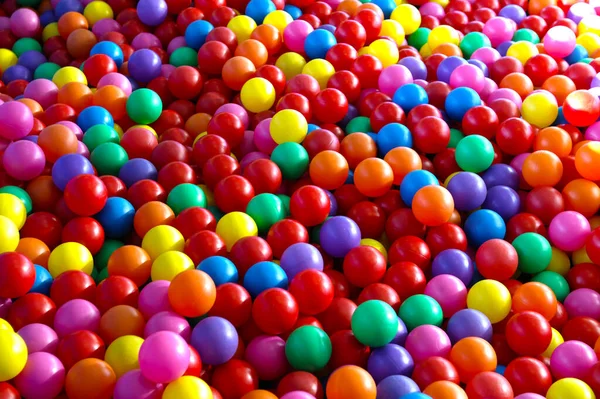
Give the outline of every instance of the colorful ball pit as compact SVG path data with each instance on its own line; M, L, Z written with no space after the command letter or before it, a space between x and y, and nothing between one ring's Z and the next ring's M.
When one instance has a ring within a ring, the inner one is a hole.
M0 398L121 399L591 399L600 395L600 186L600 10L595 2L552 0L194 0L5 0L0 7Z

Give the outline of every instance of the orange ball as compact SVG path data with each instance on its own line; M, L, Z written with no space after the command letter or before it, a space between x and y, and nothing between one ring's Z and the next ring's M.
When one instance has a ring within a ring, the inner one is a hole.
M534 89L534 85L529 77L523 73L518 72L514 72L507 75L501 80L500 84L500 88L509 88L517 92L521 97L523 99L529 95Z
M383 12L380 7L373 3L361 3L363 4L359 5L356 11L357 13L363 10L368 9L373 11L377 13L381 20L385 19Z
M112 115L114 120L119 120L126 116L127 112L126 110L127 96L119 87L111 85L100 87L93 95L92 104L103 107Z
M392 168L382 159L372 157L374 158L368 158L359 163L354 172L354 183L356 187L360 192L368 197L379 197L389 191L393 183L394 175Z
M83 29L88 30L89 27L87 19L81 13L71 11L64 14L59 18L57 25L58 31L61 37L66 40L72 32L78 29Z
M57 203L62 197L62 193L55 185L51 176L39 176L29 182L26 188L27 192L31 198L33 210L36 212L43 211L49 211L53 212Z
M444 43L437 46L434 50L433 48L432 54L442 54L447 56L447 57L451 56L455 56L462 57L462 52L460 48L456 45L452 43Z
M582 177L589 180L600 180L600 143L596 142L588 142L577 150L575 157L575 165L577 170Z
M557 4L557 0L530 0L528 6L528 8L529 14L534 15L539 15L540 13L545 7L550 6L556 6Z
M67 51L76 59L86 59L89 57L91 50L96 43L97 45L97 39L94 33L86 29L77 29L72 32L69 35L66 42Z
M253 63L256 68L266 64L268 59L269 54L267 48L263 43L258 40L254 39L248 39L239 44L235 51L234 55L248 58Z
M468 337L462 339L455 344L451 350L449 359L453 364L459 373L460 381L464 383L468 382L477 374L484 371L494 371L497 366L497 358L493 347L484 339L477 337Z
M185 123L184 129L194 138L200 134L207 131L208 124L211 119L211 115L204 113L196 113L189 118Z
M563 166L561 160L552 152L543 150L539 151L535 151L526 158L523 164L522 171L524 180L532 187L549 186L555 186L560 180L563 173Z
M260 25L251 33L250 39L258 40L260 42L265 46L269 55L274 55L281 49L283 42L282 36L278 29L271 25L266 24Z
M555 97L559 106L562 106L567 96L572 92L576 90L576 86L574 82L568 77L563 75L556 75L548 78L542 85L542 89L546 90L553 94Z
M168 290L169 301L172 307L177 313L186 317L199 317L205 314L211 309L215 302L216 296L216 287L211 277L206 273L200 270L192 269L181 272L172 280Z
M394 175L394 179L393 183L396 185L400 185L405 176L412 171L422 169L422 162L417 152L410 148L406 147L397 147L388 152L384 157L384 161L388 163L392 169Z
M103 314L101 318L98 332L105 344L107 346L118 338L126 335L130 335L144 337L145 320L140 311L129 305L118 305L109 309Z
M548 127L539 131L534 142L534 151L542 150L546 150L555 154L560 158L566 157L571 153L572 147L572 141L570 136L564 129L557 127Z
M597 356L600 356L600 338L599 336L595 343L594 348L594 350Z
M345 182L348 176L349 168L347 161L340 153L329 150L318 153L312 160L309 166L309 175L314 184L326 190L333 190L342 186Z
M22 98L18 100L17 101L22 103L26 105L31 111L34 117L39 118L43 115L44 111L42 106L36 101L32 99L26 98Z
M356 0L344 0L337 6L337 11L342 11L346 13L351 17L355 16L355 15L358 11L357 12L358 8L363 4L360 1Z
M66 393L69 399L111 399L116 383L116 375L110 365L104 361L94 358L86 358L76 363L68 372L66 378L65 387Z
M572 151L571 150L571 155L575 156L577 152L580 148L589 143L593 141L590 140L582 140L574 144ZM575 159L574 157L573 159Z
M329 399L375 399L377 395L377 390L375 382L371 376L367 371L360 367L352 365L347 365L339 368L332 373L327 382L326 389L326 397Z
M365 133L357 132L348 135L344 137L340 144L340 152L346 159L350 169L354 169L359 163L368 158L377 157L377 146L374 140L368 135Z
M59 124L54 124L43 129L38 136L38 145L41 147L45 154L47 161L53 163L62 156L68 154L76 153L78 146L78 140L74 133L66 126Z
M562 191L564 201L566 210L572 210L578 212L584 216L589 218L596 214L600 208L600 188L595 182L584 179L575 179L566 184Z
M21 238L15 251L24 255L33 263L41 266L47 268L48 263L48 259L50 255L50 250L46 244L42 241L36 238L32 237Z
M255 76L256 68L252 62L252 61L245 57L235 56L225 62L222 71L222 78L226 85L233 90L240 91L245 82Z
M144 237L149 230L159 225L168 225L175 218L175 214L168 205L159 201L151 201L141 206L137 211L134 217L134 228L139 237Z
M436 381L424 389L423 393L430 396L433 399L469 399L465 391L458 385L450 381Z
M57 102L71 106L77 113L81 112L84 109L92 105L93 101L93 95L91 89L83 83L77 82L69 82L58 90Z
M110 256L107 265L109 276L121 276L126 277L133 281L138 287L142 286L150 277L151 271L152 261L149 255L145 250L138 246L132 245L125 245L115 250Z
M518 287L512 297L512 310L516 313L527 311L533 311L538 313L545 317L547 320L551 320L555 316L557 309L557 300L555 294L547 285L536 282L528 282Z
M241 399L278 399L276 395L268 391L264 390L254 390L244 395Z
M425 186L417 191L413 199L412 206L412 210L416 219L427 226L436 226L447 222L452 218L454 210L454 204L453 197L447 189L441 186Z

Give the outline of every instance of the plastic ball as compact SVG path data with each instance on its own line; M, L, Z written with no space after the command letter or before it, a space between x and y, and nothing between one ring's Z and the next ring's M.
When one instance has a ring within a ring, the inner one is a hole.
M174 381L184 374L189 364L190 358L190 353L188 345L178 334L168 331L162 331L153 334L146 338L144 342L140 347L139 358L140 369L143 375L151 381L158 383L166 383Z
M510 313L512 301L510 293L506 287L500 282L493 280L481 280L471 287L467 296L467 304L468 308L478 310L488 317L493 324L501 321Z
M8 330L0 330L0 345L3 351L6 355L0 364L0 379L3 381L11 380L21 373L26 366L28 358L27 347L24 340L16 333Z
M360 398L367 399L375 399L377 392L377 388L373 379L366 370L356 366L347 365L340 368L333 372L327 382L326 390L328 398L335 399L356 399Z

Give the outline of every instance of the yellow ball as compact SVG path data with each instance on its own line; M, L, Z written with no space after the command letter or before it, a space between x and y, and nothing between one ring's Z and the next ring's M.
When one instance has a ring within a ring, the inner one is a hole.
M42 38L43 42L45 42L52 37L59 36L60 34L58 30L58 23L57 25L56 21L45 26L42 31Z
M205 132L203 132L199 134L196 137L193 142L193 145L196 144L197 141L202 137L207 135L208 134L205 130Z
M549 358L557 347L564 342L564 340L562 336L556 329L552 328L551 331L552 331L551 342L548 347L543 353L542 356Z
M126 372L140 368L138 360L139 351L144 341L145 340L137 336L130 335L126 335L118 338L110 344L106 350L104 359L112 368L118 379Z
M591 388L584 382L575 378L563 378L553 383L546 394L546 399L595 399L596 397Z
M151 269L151 277L152 281L163 280L172 281L174 277L175 277L182 272L194 268L195 266L193 262L185 253L177 251L168 251L163 253L154 260Z
M368 238L361 239L360 244L360 245L369 246L370 246L376 249L383 255L387 262L387 251L384 245L380 242L376 240Z
M366 55L372 55L371 50L369 46L365 46L365 47L360 48L357 53L357 56Z
M565 276L569 270L571 265L570 260L567 254L558 248L552 247L552 255L551 260L548 266L545 270L555 272L563 276Z
M240 97L242 103L245 108L251 112L257 113L269 110L273 105L275 101L276 95L274 87L271 82L263 78L257 77L249 80L244 84L241 90Z
M453 28L447 25L441 25L434 28L429 34L427 44L429 45L430 49L435 50L439 45L449 43L459 45L460 39L458 32Z
M112 8L104 1L93 1L85 7L83 12L84 16L88 21L91 27L97 22L103 19L113 19L114 16Z
M124 134L123 130L121 126L115 123L113 127L114 130L118 133L120 138L122 138L123 134Z
M168 251L183 251L185 241L182 235L178 230L171 226L165 225L160 225L154 227L147 232L143 238L142 243L142 248L148 252L152 260L156 260L158 256Z
M589 257L586 251L585 247L578 249L571 254L572 265L577 265L583 263L593 263Z
M478 310L485 314L493 324L501 321L510 313L512 302L510 292L501 282L489 279L477 282L469 291L467 297L467 308Z
M0 319L0 330L6 330L12 332L14 332L14 330L10 323L7 321L1 318Z
M94 260L89 250L82 244L75 242L66 242L56 247L51 253L48 260L48 269L53 278L67 271L74 270L81 271L89 275L91 275L93 271Z
M432 55L432 51L430 47L426 42L421 48L420 47L419 54L423 57L427 57L431 55Z
M204 184L200 184L199 186L205 194L207 206L214 206L216 205L213 192Z
M595 33L590 32L586 32L579 35L576 40L576 43L580 45L585 48L590 55L595 53L600 47L600 37Z
M596 35L600 35L600 16L593 14L595 15L590 15L586 16L579 22L578 27L578 31L579 35L586 33L592 33Z
M0 216L0 253L9 252L14 251L17 247L19 243L20 237L19 231L15 224L11 220L4 216Z
M535 126L539 128L544 128L550 126L556 119L558 115L558 105L556 99L552 94L543 92L536 92L527 96L523 102L521 111L523 119Z
M391 19L399 22L402 26L406 35L409 35L413 33L420 27L421 23L421 15L416 7L412 5L408 4L401 4L393 10L391 15Z
M281 55L277 60L275 64L278 68L282 70L287 80L289 80L298 75L301 74L304 67L307 63L303 56L297 53L293 52L288 52Z
M17 376L24 368L26 364L28 356L28 352L25 342L17 333L7 330L0 330L0 382L2 382L10 380Z
M241 238L252 236L257 236L258 232L256 223L250 216L242 212L232 212L225 215L217 222L216 233L222 238L226 245L228 251L230 251L234 244Z
M327 89L327 83L330 77L335 73L335 69L332 64L328 61L323 59L315 59L308 62L302 69L302 73L309 75L315 78L318 82L320 86L321 90Z
M404 29L400 23L391 19L383 20L381 30L378 36L386 36L392 38L395 42L397 46L401 46L403 43L405 38L405 34Z
M285 11L281 10L277 10L269 13L263 20L263 24L271 25L278 29L281 34L283 34L283 32L289 23L290 24L293 20L291 15Z
M87 85L87 79L84 73L80 69L70 66L59 69L53 76L52 80L58 88L61 88L68 83L74 82L78 82Z
M14 54L11 50L2 48L1 50L0 48L0 71L3 72L10 67L16 65L18 60L18 58L15 53Z
M369 46L371 54L377 58L381 61L384 68L397 63L399 59L399 52L397 44L387 39L378 39L371 43L371 45Z
M523 65L532 57L539 54L537 47L533 43L526 41L518 41L510 46L507 51L506 55L513 57L519 60Z
M270 133L271 137L278 145L286 142L292 142L301 143L307 135L308 129L308 124L304 116L298 111L291 109L287 109L277 112L272 119L270 125Z
M183 376L168 384L162 396L162 399L213 399L212 391L208 385L200 378L192 376Z
M230 20L228 24L227 23L227 28L231 29L234 33L239 43L249 39L251 34L257 26L255 21L251 18L245 15L238 15Z
M11 220L17 227L20 230L23 226L25 222L27 215L26 209L23 203L19 198L12 194L4 193L0 193L0 215L4 216Z

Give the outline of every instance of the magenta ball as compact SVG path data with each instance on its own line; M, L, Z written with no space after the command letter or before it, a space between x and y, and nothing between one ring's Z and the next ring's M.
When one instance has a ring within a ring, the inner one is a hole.
M147 323L144 330L144 336L147 337L159 331L170 331L176 333L181 336L184 340L189 341L191 334L191 329L187 320L181 316L171 311L163 311L152 316Z
M41 27L39 18L37 14L32 10L28 8L19 8L11 15L10 20L11 30L14 35L21 38L26 37L33 37L37 34Z
M482 33L486 35L490 40L493 47L496 47L503 42L511 40L513 36L516 29L516 24L512 20L502 17L492 17L485 23L483 29Z
M52 105L56 103L57 100L58 90L57 86L50 80L46 79L36 79L28 84L25 89L23 94L25 98L29 98L34 100L37 102L45 109Z
M564 305L570 318L579 317L579 316L590 317L597 320L600 319L600 294L592 289L585 288L581 288L573 291L567 296L564 302Z
M452 346L449 338L445 331L438 327L433 325L422 325L417 327L408 334L405 344L405 349L409 352L415 363L420 362L434 356L445 357L449 355Z
M134 50L151 48L152 47L162 47L161 41L154 34L146 32L142 32L135 36L131 43Z
M558 346L551 355L550 362L550 366L552 373L557 379L568 378L575 378L582 379L586 377L591 367L595 365L598 361L597 356L593 349L588 345L580 341L566 341Z
M32 112L25 104L17 101L8 101L0 105L0 137L9 140L17 140L28 135L33 127L34 119Z
M129 96L132 91L132 86L130 81L123 75L119 73L115 72L111 72L100 79L97 87L101 88L108 85L113 85L119 87L123 91L125 95Z
M270 128L271 118L267 118L258 123L254 132L254 136L253 137L256 148L261 152L267 154L271 154L277 145L277 144L272 138L270 132Z
M466 307L467 289L462 281L458 278L452 275L446 274L442 274L433 278L428 282L424 293L438 301L443 311L444 317L448 318L452 316L453 314Z
M187 46L186 45L185 37L183 36L179 36L174 38L168 43L167 50L168 55L170 55L177 49L183 47Z
M474 65L468 64L457 66L457 68L451 73L449 83L452 88L467 87L472 89L479 93L484 89L485 81L485 77L481 69Z
M600 122L596 122L586 128L584 139L587 140L600 141Z
M252 152L256 152L257 150L256 146L254 143L254 131L249 130L245 130L243 138L242 141L239 146L239 150L241 155L243 156L248 154Z
M247 154L241 159L240 164L240 165L243 171L248 165L249 165L256 160L263 159L269 159L270 157L264 153L255 151Z
M490 95L497 90L498 90L498 86L496 82L489 78L485 78L484 81L484 87L481 92L479 92L481 99L487 102Z
M570 252L578 250L584 246L588 237L591 232L590 224L586 217L575 211L567 211L557 214L551 221L548 231L551 242L558 248L564 251Z
M571 54L575 48L576 44L576 37L574 32L566 26L554 26L549 29L543 39L544 48L549 55L553 57L562 58Z
M303 20L298 19L288 24L285 28L283 34L283 39L286 46L288 48L293 52L302 53L304 52L304 44L307 36L314 30L312 26L307 22Z
M59 339L55 331L50 327L46 325L38 323L32 323L21 328L18 333L25 342L28 350L28 354L32 354L38 352L45 352L54 354L59 343Z
M74 299L62 305L56 312L54 323L54 328L59 337L63 337L74 332L83 330L96 331L98 330L101 315L97 307L89 301L82 299Z
M150 399L161 399L165 387L161 384L157 384L145 378L142 374L140 370L136 369L137 370L132 370L122 375L117 381L114 392L114 399L133 399L137 398Z
M40 176L44 169L46 164L46 158L44 152L38 144L27 140L21 140L9 144L5 151L2 159L2 163L5 170L10 176L18 180L27 181Z
M522 105L522 100L519 94L515 90L508 88L501 88L491 93L488 97L488 102L492 103L491 102L498 99L506 99L514 103L520 109Z
M545 397L541 395L533 393L524 393L514 397L516 398L513 399L545 399Z
M420 7L419 6L419 11L422 16L427 15L432 16L438 19L442 19L445 15L445 11L442 5L431 1L424 4Z
M81 141L77 143L77 151L76 153L85 157L85 158L89 158L90 154L90 152L86 145L82 142Z
M63 125L69 128L76 136L79 141L83 138L83 132L81 128L75 123L70 121L61 121L56 124L58 124Z
M246 349L245 356L246 361L252 365L256 370L261 380L274 380L279 378L285 374L287 370L288 364L285 352L285 341L281 338L277 336L259 336L252 340L248 345Z
M489 47L481 47L473 52L470 59L478 60L484 63L489 69L493 64L494 62L501 58L500 53L496 49Z
M280 399L314 399L316 398L312 395L306 392L302 391L291 391L282 396Z
M171 74L176 68L174 65L168 64L164 64L162 65L161 66L161 76L166 78L168 79Z
M138 301L138 308L142 314L147 320L157 313L165 311L173 311L168 298L168 289L171 282L164 280L158 280L150 283L141 290Z
M413 83L413 77L409 69L403 65L390 65L383 70L379 76L378 83L379 90L389 96L392 97L398 88L407 84Z
M140 369L144 377L149 380L156 383L168 383L173 381L182 376L188 368L190 359L190 351L187 342L179 335L173 332L167 331L160 331L147 337L141 347L139 353L139 363Z
M64 367L60 360L52 354L44 352L37 352L29 355L24 369L14 380L14 384L20 393L24 398L47 399L52 399L58 396L63 388L66 372Z
M104 18L96 22L93 26L92 31L97 37L101 37L106 34L110 32L117 32L121 29L121 25L116 20L108 18Z
M237 104L233 103L229 103L221 106L217 109L213 116L222 113L230 113L237 116L244 125L245 129L248 129L249 125L249 116L247 111L241 106Z

